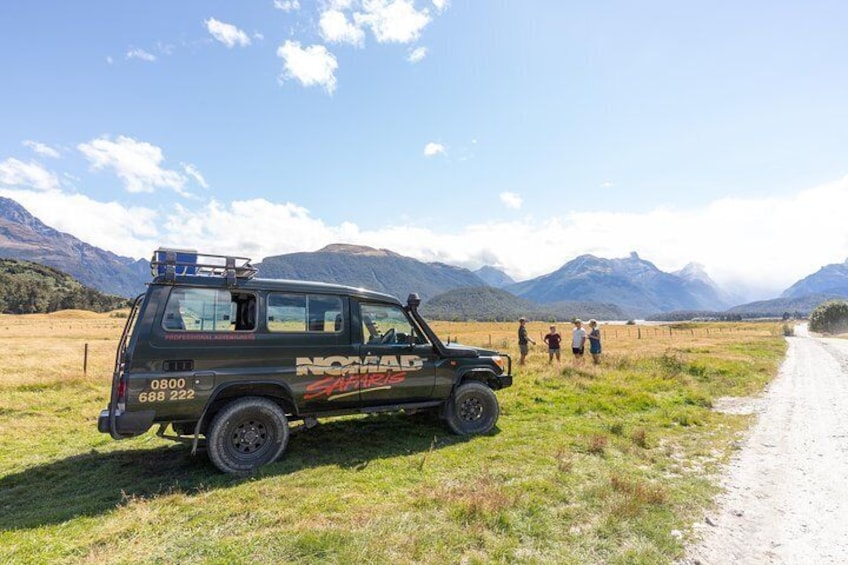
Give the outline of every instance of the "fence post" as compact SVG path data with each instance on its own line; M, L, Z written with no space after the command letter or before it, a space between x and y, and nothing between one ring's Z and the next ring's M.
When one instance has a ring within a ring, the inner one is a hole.
M637 328L637 339L641 339L641 328Z
M84 376L87 376L87 366L88 354L89 344L85 343L84 347L84 351L83 370Z

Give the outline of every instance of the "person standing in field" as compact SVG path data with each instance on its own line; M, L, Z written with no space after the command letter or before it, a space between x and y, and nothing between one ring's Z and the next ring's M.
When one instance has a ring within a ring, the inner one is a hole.
M518 341L520 353L519 365L524 365L526 357L529 351L529 342L535 345L535 341L529 337L526 327L526 318L522 317L519 318Z
M572 332L572 350L574 357L574 364L577 365L582 363L585 349L585 343L587 338L587 334L585 330L582 326L582 321L579 319L575 319L573 323L575 327Z
M549 364L553 363L552 362L555 355L558 365L560 364L561 356L561 336L557 331L555 325L550 325L550 332L543 337L548 346L549 358Z
M590 344L590 351L593 361L596 365L600 363L600 357L602 349L601 344L601 334L596 320L593 319L589 321L590 330L588 337Z

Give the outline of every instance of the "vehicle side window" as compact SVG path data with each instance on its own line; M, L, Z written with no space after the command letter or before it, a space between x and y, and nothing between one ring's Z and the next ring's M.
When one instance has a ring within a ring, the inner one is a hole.
M267 329L272 332L310 332L339 333L344 330L344 322L341 296L288 293L270 293L268 297L267 316Z
M408 344L411 335L415 344L427 343L414 328L403 309L395 305L360 303L360 309L361 313L363 338L366 343L393 344Z
M162 327L169 331L212 332L252 331L256 326L256 297L248 293L233 292L221 289L174 288L169 295L162 321Z

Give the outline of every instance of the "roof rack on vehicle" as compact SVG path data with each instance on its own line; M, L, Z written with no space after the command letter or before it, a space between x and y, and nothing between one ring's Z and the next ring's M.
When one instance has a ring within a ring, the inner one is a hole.
M250 264L250 258L204 253L199 253L194 250L166 248L161 247L154 252L150 263L152 276L164 276L166 281L175 281L177 276L193 276L226 277L229 284L235 286L237 279L251 279L259 270Z

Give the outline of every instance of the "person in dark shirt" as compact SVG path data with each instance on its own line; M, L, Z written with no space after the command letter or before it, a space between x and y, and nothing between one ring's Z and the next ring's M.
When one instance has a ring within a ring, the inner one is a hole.
M536 343L533 339L529 337L526 327L526 318L522 317L519 319L518 340L520 355L519 364L524 366L526 357L529 351L529 343L535 344Z
M555 356L559 366L561 359L561 335L558 333L555 325L550 325L550 332L543 337L548 346L549 358L549 364L551 364Z
M594 364L599 364L602 350L601 343L601 333L598 327L597 321L593 319L588 322L591 329L590 333L587 335L590 343L590 352Z

